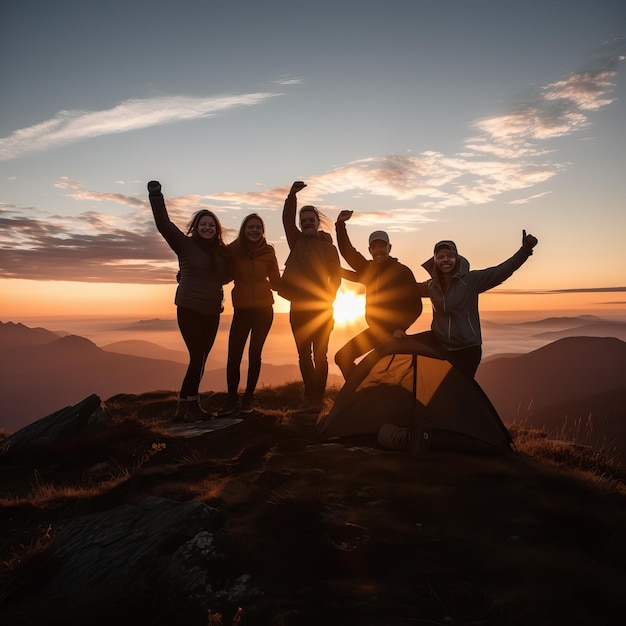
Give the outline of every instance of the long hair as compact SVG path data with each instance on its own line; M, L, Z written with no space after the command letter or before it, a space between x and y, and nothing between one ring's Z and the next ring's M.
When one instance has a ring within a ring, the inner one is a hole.
M319 230L323 229L323 230L327 231L332 232L332 223L329 217L327 216L321 211L316 207L312 205L306 205L301 207L299 212L300 214L304 211L311 211L317 216L319 224Z
M201 209L194 213L188 225L187 234L197 238L197 230L199 222L203 217L208 216L215 222L216 228L216 237L215 235L216 242L219 247L224 247L225 243L223 239L223 229L220 221L214 213L206 209Z
M245 235L245 230L247 225L250 220L254 218L258 219L261 223L262 227L262 231L263 237L265 237L266 229L265 222L257 213L253 213L246 216L242 221L238 234L238 238L241 244L247 242Z

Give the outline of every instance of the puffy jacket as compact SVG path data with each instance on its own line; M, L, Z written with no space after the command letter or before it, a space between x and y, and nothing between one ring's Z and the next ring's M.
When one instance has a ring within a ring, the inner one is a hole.
M179 263L179 282L174 300L176 305L206 315L220 314L223 310L223 285L232 280L229 262L225 255L225 247L221 249L215 240L207 241L195 236L189 236L183 233L169 218L163 196L151 194L149 198L155 222L158 230L170 247L177 255Z
M288 196L283 210L283 222L290 251L281 280L280 295L291 301L291 308L295 310L322 310L331 308L341 281L339 254L332 242L331 234L321 231L314 236L304 235L295 224L296 206L296 196Z
M234 286L231 292L233 307L245 309L273 306L274 301L272 290L278 291L280 284L280 275L274 247L263 239L259 245L252 249L244 245L238 239L227 246L227 253L232 263L232 270L234 278Z
M353 247L349 239L344 221L336 224L338 246L341 254L355 271L342 273L343 277L364 284L366 289L365 319L369 326L378 326L391 333L398 329L405 330L418 318L422 311L422 304L413 272L395 258L390 257L382 263L367 259Z
M433 277L427 281L417 284L420 295L430 297L433 309L433 318L431 328L437 339L444 349L455 350L481 345L482 339L478 306L478 298L479 294L501 284L523 265L532 253L521 247L511 258L496 266L481 270L470 270L469 262L462 256L458 256L458 266L445 292L445 294L438 280L433 257L421 265Z

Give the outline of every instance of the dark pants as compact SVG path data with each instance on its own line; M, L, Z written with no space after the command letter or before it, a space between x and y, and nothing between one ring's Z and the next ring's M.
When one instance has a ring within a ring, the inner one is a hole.
M264 308L234 309L229 338L227 368L227 381L228 393L232 395L237 394L240 380L240 367L245 345L249 337L248 366L247 383L245 392L248 396L253 394L260 375L262 359L262 350L273 321L273 306L263 307Z
M369 352L375 348L392 339L393 334L378 327L368 327L350 340L335 354L335 361L346 380L355 366L355 360L359 357Z
M179 394L181 398L193 397L198 395L199 387L209 353L214 343L219 325L220 315L204 315L185 308L177 307L177 320L180 331L189 353L190 361Z
M304 396L306 400L317 402L323 400L328 376L328 364L327 355L330 335L334 327L333 308L321 310L290 310L290 322L297 349L300 369L304 385Z
M482 357L482 347L479 345L456 350L444 350L432 331L426 331L413 336L419 338L428 343L434 348L440 352L444 358L450 362L455 368L470 378L474 378Z

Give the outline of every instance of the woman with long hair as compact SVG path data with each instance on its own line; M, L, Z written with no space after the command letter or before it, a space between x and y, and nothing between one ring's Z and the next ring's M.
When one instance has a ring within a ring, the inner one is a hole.
M177 320L180 331L189 353L189 364L180 389L177 409L173 419L180 421L194 421L207 418L210 414L202 409L199 400L199 387L207 359L215 340L223 307L223 285L232 279L230 265L225 252L226 246L223 240L221 223L214 213L204 209L194 213L186 231L181 231L169 218L159 181L149 181L148 186L149 199L157 229L177 256L179 264L178 285L174 301L177 307Z
M300 369L304 385L304 393L300 408L307 411L318 412L322 409L328 375L328 360L327 355L330 335L334 327L333 305L341 279L339 255L330 234L320 229L320 225L325 216L313 205L302 206L299 212L299 229L296 223L297 203L296 194L307 186L303 181L295 181L284 203L282 218L286 236L290 251L282 277L280 295L290 301L290 322L297 349Z
M227 252L232 264L234 283L231 295L234 311L229 334L227 368L226 372L228 395L224 405L218 413L218 417L251 413L254 408L254 392L260 375L262 360L262 349L273 322L273 310L274 298L272 292L279 290L280 276L274 247L266 241L265 224L259 214L253 213L244 218L240 227L237 239L227 246ZM240 407L238 393L242 356L249 337L247 382Z

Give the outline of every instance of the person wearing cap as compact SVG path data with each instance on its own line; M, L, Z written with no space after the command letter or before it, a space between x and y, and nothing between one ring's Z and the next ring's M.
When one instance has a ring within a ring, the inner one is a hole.
M335 361L346 380L354 367L356 359L392 338L396 331L405 332L422 312L422 304L413 272L395 258L390 256L391 246L388 234L383 231L374 231L369 237L369 249L372 259L368 260L354 248L348 236L346 224L354 212L343 209L336 220L337 241L340 253L354 271L342 270L342 277L363 284L366 291L365 317L368 327L345 344L335 355Z
M282 218L290 253L286 261L279 291L280 295L290 301L289 319L297 349L300 369L304 385L304 394L299 409L303 411L318 412L322 410L328 375L328 347L331 333L334 327L333 305L341 280L339 253L333 243L330 233L320 230L320 223L326 218L315 206L309 205L302 206L299 212L299 229L296 223L297 203L296 194L307 186L304 182L295 180L284 203Z
M523 230L521 248L510 258L496 266L480 270L471 270L467 259L459 255L456 244L449 240L439 241L434 247L433 257L421 265L432 276L428 281L418 283L418 291L422 297L430 297L432 303L433 315L431 330L419 334L420 338L432 343L436 347L441 350L450 363L471 378L474 377L482 357L482 340L478 304L478 295L498 285L507 279L528 260L538 242L537 238Z

